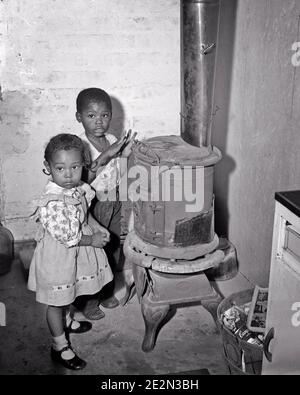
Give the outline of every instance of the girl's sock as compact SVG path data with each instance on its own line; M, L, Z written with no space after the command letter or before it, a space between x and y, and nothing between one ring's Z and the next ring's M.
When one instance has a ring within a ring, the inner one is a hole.
M69 309L66 313L65 319L66 327L72 326L70 327L73 329L78 329L76 328L80 327L80 323L77 321L72 319L70 312L70 311Z
M53 342L52 346L55 351L59 351L63 349L65 347L69 345L68 341L66 340L65 333L64 333L61 335L56 337L52 337L53 341ZM73 351L69 348L68 350L64 351L61 353L61 357L66 360L69 360L75 357L75 355Z

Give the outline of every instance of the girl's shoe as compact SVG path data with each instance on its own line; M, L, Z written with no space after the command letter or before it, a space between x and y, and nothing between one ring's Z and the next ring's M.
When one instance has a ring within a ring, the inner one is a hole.
M86 362L77 356L71 347L72 346L67 346L62 349L63 350L58 351L54 350L51 346L51 357L53 361L59 363L63 366L68 369L74 370L78 370L82 369L86 366ZM62 358L61 354L65 351L69 350L71 349L75 355L72 359L67 360Z
M77 322L81 325L80 326L74 329L72 327L72 322L73 322L72 320L69 326L65 328L65 332L69 334L71 333L75 333L79 334L80 333L84 333L88 331L92 328L92 324L90 322L86 321L75 321Z

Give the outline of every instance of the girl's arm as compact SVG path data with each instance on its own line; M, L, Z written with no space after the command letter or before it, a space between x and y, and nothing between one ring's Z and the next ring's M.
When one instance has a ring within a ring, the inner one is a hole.
M92 244L92 235L82 235L81 240L80 240L78 245L81 246L91 246Z
M78 245L81 246L92 246L98 248L102 248L106 245L109 240L109 236L107 239L107 235L105 233L101 232L97 232L91 235L82 235L81 240L80 240Z
M106 245L110 238L109 232L104 228L100 227L91 235L83 235L81 229L81 225L77 217L77 209L74 205L59 201L50 201L46 206L40 207L40 215L39 215L42 226L49 232L52 237L61 243L66 247L69 248L77 246L90 246L102 248Z
M72 204L66 204L65 202L57 200L59 201L49 201L46 206L40 207L39 214L39 218L42 225L50 234L54 238L68 248L78 245L82 235L80 223L77 217L77 208Z

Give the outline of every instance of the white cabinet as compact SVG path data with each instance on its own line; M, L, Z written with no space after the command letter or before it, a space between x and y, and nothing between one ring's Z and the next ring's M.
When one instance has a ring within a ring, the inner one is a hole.
M276 199L270 272L268 304L262 374L282 375L283 374L300 374L300 216L300 191L291 191L287 192L279 192L274 195Z

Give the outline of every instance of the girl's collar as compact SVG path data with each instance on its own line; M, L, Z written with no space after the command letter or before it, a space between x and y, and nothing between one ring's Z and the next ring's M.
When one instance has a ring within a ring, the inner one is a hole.
M47 184L46 187L46 193L63 193L71 196L72 195L76 192L80 191L80 186L82 185L82 181L77 187L74 187L70 189L64 188L60 186L54 182L50 179Z

